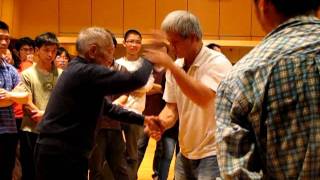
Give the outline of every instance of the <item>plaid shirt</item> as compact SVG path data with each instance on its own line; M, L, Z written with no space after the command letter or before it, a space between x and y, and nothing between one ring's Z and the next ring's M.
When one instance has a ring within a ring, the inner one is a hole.
M0 61L0 88L2 88L8 91L10 91L18 84L19 80L19 76L17 70L12 66L1 60ZM9 133L17 133L16 123L15 120L14 116L13 107L9 106L10 107L6 107L0 108L0 134Z
M301 16L290 19L268 34L262 42L236 64L231 72L221 83L217 91L216 110L217 129L216 134L218 150L218 159L222 177L234 179L315 179L320 177L320 54L320 20L314 17Z

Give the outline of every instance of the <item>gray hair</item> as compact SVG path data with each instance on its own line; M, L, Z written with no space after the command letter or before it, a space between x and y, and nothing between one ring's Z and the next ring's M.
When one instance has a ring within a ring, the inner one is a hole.
M113 44L111 36L104 28L96 27L91 27L81 30L78 36L76 43L76 49L78 52L78 53L83 55L88 51L91 44L95 44L96 45L100 48L109 47L107 46L112 46Z
M161 25L161 29L166 32L169 32L178 33L181 37L186 38L190 36L191 35L195 35L198 39L202 39L202 33L200 25L200 23L197 17L188 11L178 10L170 13L166 16Z

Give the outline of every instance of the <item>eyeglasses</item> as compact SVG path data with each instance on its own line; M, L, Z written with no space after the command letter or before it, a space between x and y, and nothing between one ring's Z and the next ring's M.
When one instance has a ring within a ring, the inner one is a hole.
M33 52L34 50L34 48L22 48L19 50L23 51L28 52Z
M141 40L127 40L126 43L129 44L139 44L140 45L141 44Z

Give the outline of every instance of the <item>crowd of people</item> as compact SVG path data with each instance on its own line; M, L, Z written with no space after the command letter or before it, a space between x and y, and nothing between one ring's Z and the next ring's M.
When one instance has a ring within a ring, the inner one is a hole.
M154 158L152 179L166 180L174 153L176 152L174 175L175 180L252 179L317 179L320 175L320 132L320 21L316 16L320 6L320 0L253 0L258 20L267 34L260 43L234 65L222 54L221 47L216 44L204 44L202 31L198 18L189 11L177 10L169 13L162 22L161 31L154 34L151 44L143 48L142 35L137 29L130 29L125 32L122 45L125 49L125 56L115 60L114 52L118 45L115 35L110 31L101 27L88 27L80 31L76 41L77 54L73 59L65 48L61 47L57 37L53 32L47 32L39 35L34 39L25 36L15 41L14 48L9 48L11 38L8 25L0 20L0 180L12 180L16 159L21 163L21 180L55 180L59 179L94 180L102 179L115 180L138 180L138 170L143 159L150 137L157 140Z

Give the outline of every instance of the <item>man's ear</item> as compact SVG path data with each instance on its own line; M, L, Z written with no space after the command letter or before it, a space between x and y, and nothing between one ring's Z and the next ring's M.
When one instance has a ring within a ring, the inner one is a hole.
M268 0L258 0L257 4L258 2L257 6L261 13L263 13L266 9L267 11L268 6L267 5L268 2L269 4Z
M89 49L88 53L88 57L91 59L95 59L96 57L96 56L98 49L97 45L93 44L92 44Z
M40 49L37 47L35 47L35 52L34 50L35 54L38 54Z

